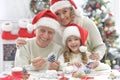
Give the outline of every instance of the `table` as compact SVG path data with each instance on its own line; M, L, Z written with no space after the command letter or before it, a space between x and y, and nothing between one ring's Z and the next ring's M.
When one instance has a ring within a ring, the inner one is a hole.
M92 77L94 77L94 79L86 79L74 78L73 79L72 74L64 74L64 78L65 77L69 78L69 80L112 80L110 74L111 72L112 71L113 74L114 72L114 80L120 80L120 72L116 70L111 70L111 71L101 71L97 71L92 73L87 76ZM59 80L56 78L57 79L53 78L55 79L45 78L38 78L37 76L41 75L40 74L39 72L32 72L34 71L30 72L31 74L30 78L27 80ZM58 70L58 74L61 74L63 72L59 72Z
M113 80L111 78L112 74L110 77L110 72L112 71L114 74L114 80L120 80L120 72L117 70L112 70L110 71L99 71L93 72L87 76L92 77L94 77L94 79L91 79L87 78L89 79L84 79L76 78L72 77L72 74L65 74L61 71L58 71L57 74L64 74L64 78L65 77L69 79L70 80ZM46 78L48 75L45 74L45 71L40 71L42 72L36 71L30 71L27 73L30 73L30 77L26 80L59 80L62 76L63 78L63 75L61 75L57 77L56 78L55 74L50 74L55 78L49 77L51 78ZM10 75L10 72L6 72L8 71L0 73L0 78L4 76L5 78L6 75ZM6 80L4 79L0 79L1 80Z

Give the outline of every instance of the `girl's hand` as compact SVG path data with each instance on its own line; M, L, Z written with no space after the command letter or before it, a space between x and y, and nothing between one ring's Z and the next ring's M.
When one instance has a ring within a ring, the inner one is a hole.
M73 65L77 67L78 68L79 68L83 65L79 62L75 62L68 65Z

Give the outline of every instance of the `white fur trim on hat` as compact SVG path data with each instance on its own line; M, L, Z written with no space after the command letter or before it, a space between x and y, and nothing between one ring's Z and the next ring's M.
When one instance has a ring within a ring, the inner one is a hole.
M2 31L12 31L13 29L13 24L10 22L3 22L2 27Z
M35 25L34 23L34 29L35 29L40 26L44 26L54 29L55 31L58 30L59 26L60 28L60 24L54 19L46 17L44 17L40 19L39 20Z
M81 11L78 9L74 9L74 12L76 16L82 16L82 11Z
M34 30L34 26L30 23L28 23L27 26L28 33L29 31L30 33Z
M87 51L87 47L85 46L80 46L79 48L80 52L86 52Z
M27 23L28 25L29 21L28 19L20 19L19 22L19 27L22 28L27 28Z
M52 5L51 4L50 10L53 12L55 12L60 9L68 7L72 7L71 3L68 1L59 1L57 2Z
M69 36L73 35L80 38L80 33L77 27L73 26L69 26L71 27L67 27L64 31L63 36L63 45L65 45L66 40Z

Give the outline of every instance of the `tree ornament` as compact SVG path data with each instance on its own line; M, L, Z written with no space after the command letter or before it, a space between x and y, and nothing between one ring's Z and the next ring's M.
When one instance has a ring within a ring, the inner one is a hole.
M53 52L49 54L48 57L48 61L51 62L55 62L56 60L56 56L54 52Z
M87 10L88 12L92 11L92 8L90 7L89 6Z
M113 16L113 15L110 11L109 16Z
M98 8L100 8L100 5L97 3L95 7Z
M109 31L110 30L106 31L106 35L108 36L112 33Z
M31 0L30 4L30 8L32 12L36 14L41 11L47 9L49 9L50 4L50 0Z
M106 24L110 26L112 25L112 21L108 21Z

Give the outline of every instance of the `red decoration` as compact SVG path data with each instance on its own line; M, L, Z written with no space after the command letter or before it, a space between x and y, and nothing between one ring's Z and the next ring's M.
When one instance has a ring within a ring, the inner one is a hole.
M58 80L69 80L69 78L63 77Z
M4 77L0 77L0 80L25 80L29 78L30 74L24 74L23 75L20 73L18 74L18 73L14 74L14 76L13 75L9 75ZM15 76L17 74L17 76ZM20 74L20 75L19 74Z
M87 11L90 11L88 12L92 11L92 8L91 7L88 7Z
M107 30L106 35L110 35L111 33L112 32L108 31Z
M109 13L109 16L113 16L113 14L111 13Z
M18 78L23 78L23 72L21 71L12 71L12 76Z
M94 80L94 77L86 76L87 77L82 77L81 80Z
M97 3L95 7L98 8L100 8L100 5Z
M25 37L30 38L36 37L35 36L34 31L31 32L33 33L29 33L27 29L28 28L20 28L19 32L18 33L19 37L27 38Z
M21 78L17 78L13 76L9 75L3 78L0 78L0 80L24 80Z
M106 24L110 26L111 24L112 26L112 21L108 21Z
M8 40L14 40L18 38L18 35L11 34L11 31L3 31L1 37L3 38L1 39Z

